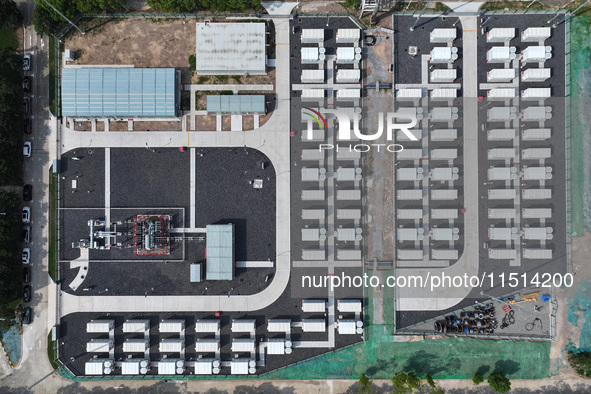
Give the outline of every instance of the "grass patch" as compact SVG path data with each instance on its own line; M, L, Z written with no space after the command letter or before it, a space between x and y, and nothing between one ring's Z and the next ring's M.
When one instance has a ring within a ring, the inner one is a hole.
M238 75L234 75L230 77L234 80L235 84L242 84L242 77Z
M50 331L47 338L47 348L48 358L51 365L54 370L58 369L60 366L57 362L57 356L55 350L54 343L55 343L52 339L52 332Z
M190 91L182 91L181 94L181 110L185 111L189 111L190 109Z
M12 29L5 26L0 28L0 48L11 48L18 49L18 40L16 36L16 32Z
M209 76L202 76L198 77L197 85L198 84L204 84L209 81Z
M56 228L57 230L56 206L57 202L56 195L56 182L57 174L53 174L51 165L49 172L49 235L48 258L48 272L53 281L56 282L58 278L57 265L57 245Z
M55 75L56 77L55 68L55 38L52 36L50 36L49 39L48 58L49 56L49 109L52 114L57 115L55 105Z
M495 10L503 10L507 9L512 10L546 10L551 8L546 6L539 2L531 3L531 1L515 1L517 2L509 1L490 1L492 2L487 2L482 5L481 9L484 9L492 11Z
M216 75L215 78L216 82L222 83L222 84L227 82L229 78L229 76L227 75Z

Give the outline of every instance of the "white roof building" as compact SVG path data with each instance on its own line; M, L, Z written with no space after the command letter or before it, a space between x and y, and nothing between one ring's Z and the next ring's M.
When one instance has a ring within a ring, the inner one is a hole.
M435 129L431 131L431 140L434 141L452 141L457 139L457 129Z
M457 69L433 69L430 74L430 81L434 83L443 83L447 82L452 83L457 77Z
M545 180L552 179L552 167L527 167L522 170L522 176L524 180Z
M486 52L486 63L505 63L511 60L516 59L517 55L516 54L516 47L512 46L511 47L507 46L494 46L490 50Z
M517 134L515 129L492 129L487 131L487 139L490 141L506 141L511 140L515 138Z
M356 332L359 327L361 331L361 326L358 327L358 322L363 323L361 321L351 320L339 320L337 323L338 333L342 335L344 335L361 334L362 330L361 332Z
M319 49L318 47L302 47L301 50L301 62L304 63L317 63L321 60L319 56L320 56Z
M398 248L396 249L397 253L397 258L400 260L423 260L423 250L421 249L406 249Z
M301 78L301 82L304 83L324 83L325 75L325 74L324 70L320 69L321 70L313 69L306 69L302 70Z
M514 249L488 249L488 257L491 259L515 259L517 254L516 250Z
M420 189L398 189L396 192L397 200L421 200L422 198L422 190Z
M149 360L145 359L127 359L120 363L121 367L121 371L122 375L143 375L147 374L149 367Z
M523 218L534 219L548 219L552 217L552 208L523 208L522 211L522 216Z
M521 156L522 160L527 160L529 159L534 160L547 159L551 157L551 148L529 148L521 150L523 151Z
M359 82L361 74L359 69L342 69L342 68L337 70L336 75L336 82L339 83L355 83Z
M514 189L489 189L488 192L488 199L493 200L499 200L514 199L516 196L516 190Z
M522 233L524 239L529 240L551 240L553 237L553 227L542 227L538 228L532 227L525 227Z
M396 210L397 214L397 219L402 219L415 220L422 219L423 217L423 210L421 209L398 209Z
M522 51L521 55L521 59L524 63L533 62L542 62L551 58L552 56L552 46L529 46Z
M517 178L517 169L514 167L492 167L487 170L487 180L509 180Z
M431 209L431 219L438 220L442 220L457 219L458 217L458 209Z
M240 358L236 359L235 359L230 362L231 372L232 375L247 375L249 372L250 359Z
M338 88L336 97L340 100L353 100L361 98L361 90L359 89L339 89Z
M533 100L546 99L551 97L551 88L547 87L548 88L529 88L522 91L521 92L521 98L524 99L529 99Z
M432 258L435 260L456 260L459 258L459 254L458 250L454 249L432 249Z
M552 198L552 189L522 189L522 198L525 199L535 200L550 199Z
M325 90L323 89L303 89L301 95L301 99L306 100L306 99L313 100L318 99L323 99L325 96ZM317 151L319 150L314 150Z
M523 251L523 258L528 259L551 259L552 257L552 249L544 249L528 248L524 248Z
M431 63L453 63L458 57L458 47L434 47L430 54L430 59L429 59Z
M287 341L283 339L273 339L273 338L268 340L267 347L267 353L271 355L281 355L286 354L286 342L292 343L290 342L292 341Z
M514 219L516 216L516 210L513 208L489 208L488 211L488 218L491 219Z
M458 190L456 189L431 189L431 199L434 200L457 200L458 196Z
M357 60L358 61L361 57L360 53L358 57L356 57L355 47L337 47L336 52L336 59L335 59L337 63L352 63Z
M496 240L507 241L517 238L517 228L510 228L492 227L488 227L488 239L492 240Z
M492 148L494 149L489 149L487 152L488 156L488 160L501 160L514 159L516 156L516 149L514 148Z
M487 97L489 100L494 99L502 99L500 100L506 99L513 98L517 97L517 89L515 88L494 88L487 91Z
M194 364L194 371L195 375L212 375L214 370L214 363L217 363L217 371L219 374L219 368L220 364L218 360L212 359L197 359Z
M264 23L242 23L238 22L224 23L215 23L207 21L203 23L196 23L196 70L199 75L210 75L265 74L266 70L266 29Z

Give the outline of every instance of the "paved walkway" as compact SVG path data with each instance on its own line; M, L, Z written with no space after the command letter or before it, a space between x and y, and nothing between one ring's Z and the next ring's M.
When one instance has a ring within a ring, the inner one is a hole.
M443 4L450 8L453 12L460 13L468 13L472 12L476 13L479 12L480 7L485 3L483 2L478 2L467 1L463 2L443 2Z
M268 156L275 168L277 174L276 225L277 236L276 245L276 271L272 283L263 291L255 295L243 296L212 295L178 296L76 296L64 293L60 298L60 316L80 311L89 312L151 312L166 311L170 312L213 311L239 311L246 312L260 310L272 304L285 291L290 275L290 143L289 116L290 112L289 65L289 45L277 45L277 65L276 80L278 99L278 105L270 119L259 129L247 132L119 132L115 133L95 132L82 133L63 128L61 133L62 153L81 147L107 148L112 147L137 147L145 148L147 142L150 147L173 146L206 147L239 147L246 146L258 149ZM285 19L275 19L276 43L289 44L289 21Z
M424 282L430 277L445 275L450 276L478 275L479 248L478 207L479 200L478 191L474 186L478 184L478 142L477 135L478 131L477 84L477 25L478 21L476 16L460 16L461 23L463 28L463 85L464 98L463 119L464 141L463 145L464 163L464 207L466 211L464 218L464 252L458 261L450 267L438 269L431 268L425 269L397 268L397 276L419 276ZM454 306L463 300L471 291L472 287L457 287L450 284L431 289L416 286L412 287L397 287L397 311L436 310L443 310Z
M272 2L262 2L261 4L265 9L269 15L274 16L286 16L290 15L292 11L299 3L297 2L289 2L276 1Z

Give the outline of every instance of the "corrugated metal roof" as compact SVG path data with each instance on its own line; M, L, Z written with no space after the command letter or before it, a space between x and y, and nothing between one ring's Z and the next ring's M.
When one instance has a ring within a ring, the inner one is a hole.
M190 267L190 282L201 282L202 278L202 274L201 276L202 271L201 264L191 264Z
M196 71L200 74L226 74L261 73L266 73L265 23L196 23Z
M206 249L207 253L206 260L206 280L230 280L234 278L234 229L233 224L224 224L222 225L207 225L206 230Z
M206 95L207 104L206 109L209 114L265 114L265 95Z
M124 118L145 117L176 117L176 73L174 68L131 68L62 68L62 116L81 117L120 117Z

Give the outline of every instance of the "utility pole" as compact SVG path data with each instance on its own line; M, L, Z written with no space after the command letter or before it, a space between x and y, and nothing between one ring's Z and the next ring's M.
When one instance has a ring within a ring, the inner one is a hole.
M81 29L63 14L56 8L50 3L46 0L43 0L45 4L46 4L49 6L63 18L79 31L82 35L85 35L85 31L84 31Z
M565 22L573 16L574 16L574 14L584 6L591 1L591 0L587 0L572 12L568 14L567 15L564 19L554 24L552 27L555 28L561 24Z
M420 19L425 12L426 8L427 8L431 1L431 0L427 1L427 2L419 15L412 26L411 25L410 31L414 31L414 29L418 23Z

